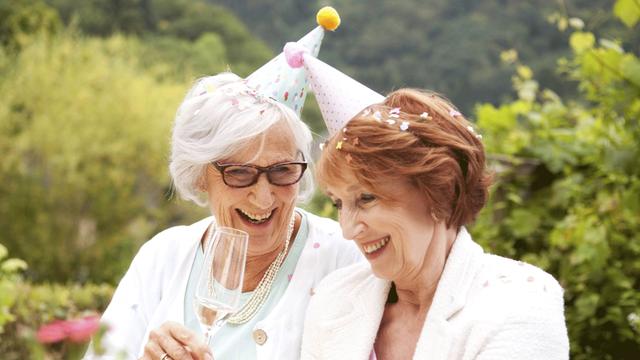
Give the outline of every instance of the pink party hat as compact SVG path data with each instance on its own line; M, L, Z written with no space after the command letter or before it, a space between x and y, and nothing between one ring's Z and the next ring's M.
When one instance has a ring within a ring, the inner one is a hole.
M284 52L287 63L294 69L304 67L308 81L314 93L330 135L335 134L352 118L366 107L384 101L384 96L376 92L329 65L316 58L305 48L296 43L287 43L284 48Z
M253 88L261 95L272 98L286 105L300 115L306 96L307 79L302 69L288 67L284 54L281 53L254 72L246 78L247 85ZM340 19L336 10L330 7L324 7L318 11L316 18L319 25L298 41L296 44L307 51L310 57L314 57L318 54L325 30L333 31L340 25Z

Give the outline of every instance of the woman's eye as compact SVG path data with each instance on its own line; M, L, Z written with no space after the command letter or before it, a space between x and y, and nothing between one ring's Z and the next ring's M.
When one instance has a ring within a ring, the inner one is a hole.
M376 198L375 195L366 193L360 195L360 202L363 203L368 203L373 201L377 199Z

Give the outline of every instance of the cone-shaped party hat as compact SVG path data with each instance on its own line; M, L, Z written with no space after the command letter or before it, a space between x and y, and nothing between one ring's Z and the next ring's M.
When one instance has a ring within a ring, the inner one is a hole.
M316 98L329 133L333 135L343 127L349 120L366 107L384 100L383 96L329 65L314 57L309 50L298 43L287 43L284 48L285 60L294 69L305 68L307 79Z
M284 54L280 54L261 67L246 78L247 84L262 95L272 98L286 105L296 112L299 116L306 97L306 89L307 81L304 69L292 68L287 64ZM339 26L340 22L339 16L335 9L328 7L324 7L318 12L316 17L319 25L302 38L296 43L308 53L310 57L314 57L318 54L325 30L333 31Z

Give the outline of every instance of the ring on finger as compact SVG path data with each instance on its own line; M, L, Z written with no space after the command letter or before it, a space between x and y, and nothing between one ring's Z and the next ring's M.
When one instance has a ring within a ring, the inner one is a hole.
M169 355L168 353L164 353L161 358L160 360L172 360L172 359Z

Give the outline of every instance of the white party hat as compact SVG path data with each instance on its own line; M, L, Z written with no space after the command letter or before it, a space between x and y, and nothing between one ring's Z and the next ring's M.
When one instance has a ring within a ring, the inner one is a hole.
M288 67L284 54L281 53L247 77L246 80L247 85L254 89L260 94L273 99L286 105L300 115L306 96L306 92L307 80L302 69ZM297 44L306 50L310 57L314 57L318 54L325 30L333 31L340 25L340 19L336 10L330 7L324 7L318 11L316 18L318 26L298 41Z
M307 49L296 43L286 43L284 52L287 63L294 69L304 67L308 81L313 91L330 135L335 134L352 118L366 107L384 101L384 96L374 91L331 66L314 57Z

